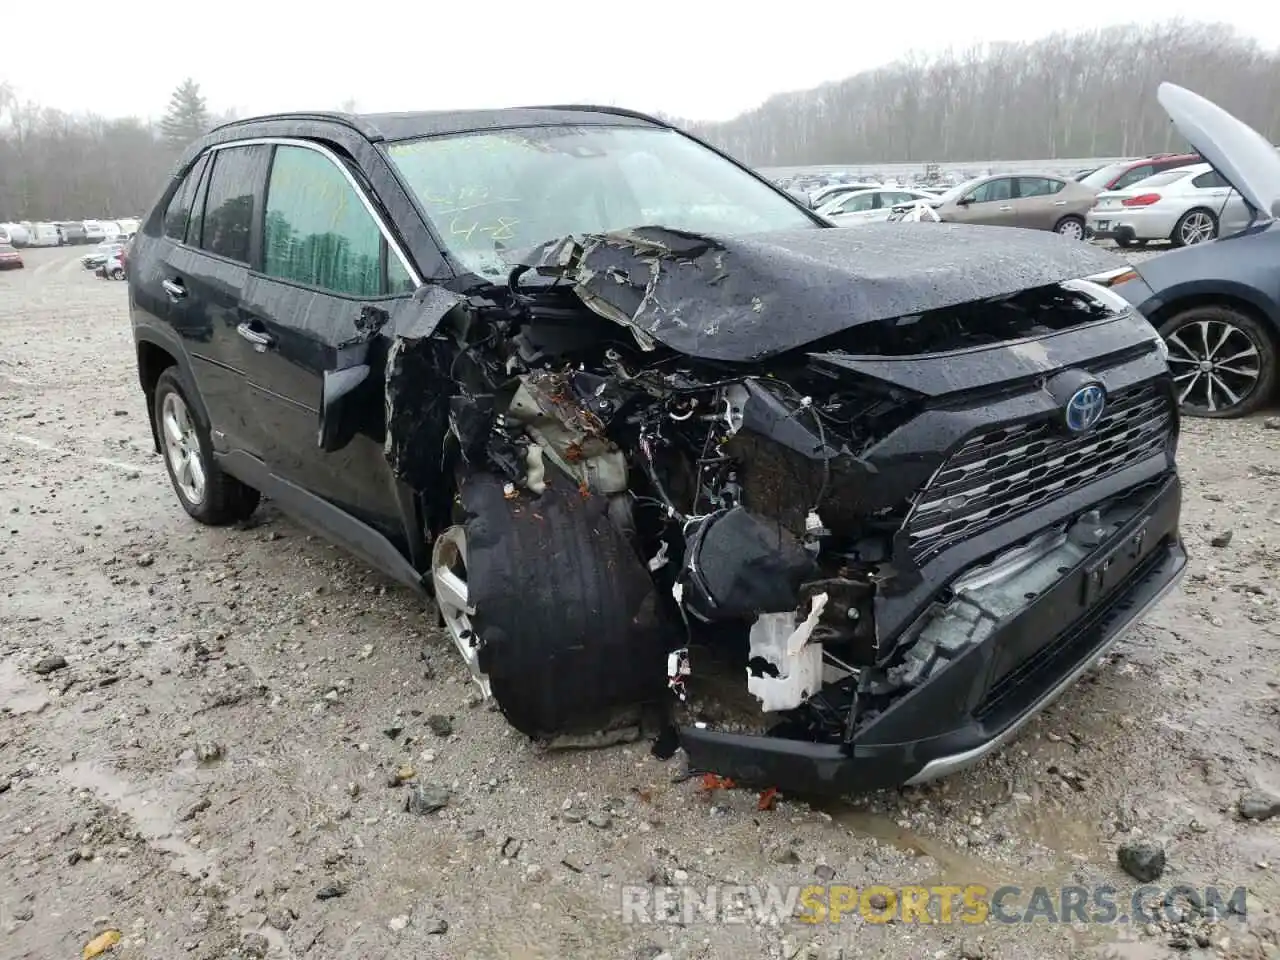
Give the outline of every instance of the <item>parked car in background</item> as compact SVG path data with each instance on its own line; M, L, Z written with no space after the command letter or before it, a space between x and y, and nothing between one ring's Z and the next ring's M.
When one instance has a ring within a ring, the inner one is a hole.
M13 222L0 224L0 229L6 237L4 241L18 248L29 246L30 232L26 225Z
M1099 168L1081 179L1082 184L1099 192L1124 189L1157 173L1202 162L1202 157L1198 154L1160 154L1151 157L1122 160Z
M80 260L85 269L96 269L106 263L110 256L123 245L119 240L108 240L100 243L91 251L82 256Z
M82 224L86 234L86 242L100 242L106 239L106 233L100 221L96 220L83 220Z
M118 241L126 238L120 224L116 221L105 220L100 222L104 232L105 239L110 240Z
M62 234L62 241L64 245L75 245L89 243L87 233L82 222L72 221L61 221L56 224Z
M839 195L819 209L819 213L841 226L888 220L894 206L937 199L938 194L915 189L899 188L876 188Z
M115 243L103 262L95 271L96 275L105 279L116 280L126 280L128 259L127 254L127 248L125 244Z
M1049 175L1018 175L1001 174L974 178L947 191L931 203L941 221L1050 230L1073 239L1085 239L1085 216L1093 205L1096 191L1070 179Z
M0 240L0 269L19 269L24 267L24 262L21 255L14 246L6 241Z
M816 210L843 194L881 187L881 183L870 181L851 181L846 183L837 183L827 185L810 192L808 196L809 205Z
M46 222L34 222L31 227L28 245L34 247L55 247L61 244L61 234L58 228L54 223Z
M1194 416L1221 418L1241 416L1260 409L1272 399L1277 376L1277 345L1280 340L1280 163L1280 156L1265 138L1211 102L1172 84L1162 84L1157 97L1183 134L1248 204L1253 222L1239 234L1189 246L1095 278L1135 304L1159 330L1166 343L1177 398L1183 411Z
M1120 247L1166 240L1179 247L1208 242L1222 235L1238 233L1254 219L1246 202L1210 164L1201 163L1156 174L1123 190L1100 193L1085 222L1090 237L1114 240Z

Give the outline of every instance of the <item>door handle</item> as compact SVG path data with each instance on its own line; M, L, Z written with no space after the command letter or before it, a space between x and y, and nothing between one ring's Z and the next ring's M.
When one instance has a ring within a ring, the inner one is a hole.
M274 338L261 329L255 329L252 322L242 322L237 327L237 333L244 339L253 345L255 350L260 353L265 352L267 348L274 344Z
M1056 206L1065 206L1067 203L1067 201L1057 201L1053 203Z
M168 296L173 300L178 300L184 298L187 292L185 286L178 280L165 279L162 283L162 287Z
M1006 206L1002 206L998 209L1002 212L1009 212L1013 210L1012 206Z

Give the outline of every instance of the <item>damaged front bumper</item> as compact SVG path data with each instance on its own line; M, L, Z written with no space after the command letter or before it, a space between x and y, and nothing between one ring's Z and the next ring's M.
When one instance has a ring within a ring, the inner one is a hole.
M1001 748L1029 721L1082 675L1180 580L1187 559L1177 530L1181 495L1178 476L1168 473L1104 507L1083 513L1068 526L1050 528L984 566L970 568L939 592L936 602L913 626L919 647L955 644L954 655L890 707L864 724L849 723L855 732L841 743L723 733L701 724L681 730L681 743L694 770L717 773L744 784L779 787L795 794L834 795L928 781L962 770ZM902 670L912 670L910 650Z

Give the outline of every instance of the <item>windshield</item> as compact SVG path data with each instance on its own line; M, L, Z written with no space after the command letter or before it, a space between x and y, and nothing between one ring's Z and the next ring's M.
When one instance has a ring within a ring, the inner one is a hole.
M420 203L445 246L468 270L489 278L505 277L512 267L506 252L521 252L564 236L650 226L721 235L820 227L803 209L732 163L677 132L659 128L612 126L553 126L503 130L398 142L387 147L388 155Z
M1097 189L1103 188L1114 179L1132 166L1132 161L1122 161L1102 167L1080 180L1083 185Z

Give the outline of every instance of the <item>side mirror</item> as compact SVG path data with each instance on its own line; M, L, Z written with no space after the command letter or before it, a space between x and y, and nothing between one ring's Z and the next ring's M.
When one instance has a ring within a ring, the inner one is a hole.
M959 206L966 206L970 205L973 201L972 197L968 196L963 197L959 198L954 202Z
M318 446L327 453L341 449L351 442L356 432L357 419L352 413L351 406L352 394L368 377L371 368L366 364L360 364L337 370L325 370L323 377L322 395L319 414Z

